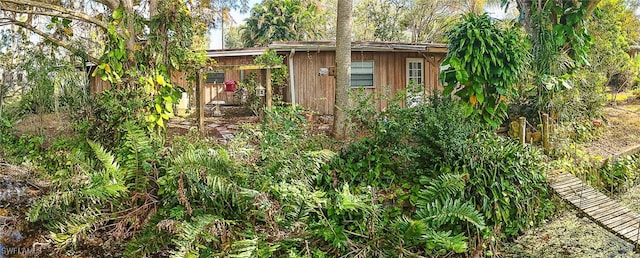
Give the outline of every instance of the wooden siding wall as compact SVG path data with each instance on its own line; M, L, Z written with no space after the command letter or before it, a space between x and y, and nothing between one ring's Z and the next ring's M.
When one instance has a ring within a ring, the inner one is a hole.
M104 81L97 76L92 76L93 72L95 71L96 67L93 67L89 70L88 77L89 75L90 91L91 94L95 94L111 88L111 86L109 82L108 81Z
M380 111L387 107L387 103L382 98L389 90L392 95L406 87L406 58L420 58L424 60L425 92L430 93L434 90L443 90L439 82L439 66L445 55L444 53L389 52L363 52L353 51L352 56L352 61L374 61L374 87L365 89L365 91L375 94L376 108ZM333 76L322 76L318 75L320 68L335 67L335 51L305 51L303 52L296 52L293 58L296 103L308 109L316 111L321 114L333 114L335 90L335 80ZM207 83L204 91L206 103L216 100L221 100L228 104L239 104L237 99L232 94L224 92L224 83L211 84ZM253 64L254 56L244 56L242 57L219 57L215 59L218 65L242 65ZM186 79L185 73L175 72L172 75L172 82L187 89L193 89L194 83ZM96 77L91 77L91 92L96 93L109 88L109 83L103 81ZM225 80L234 80L239 82L242 80L241 71L227 70L225 74ZM243 72L246 79L251 73L256 73L258 81L264 84L265 76L264 72L260 70L248 70ZM289 85L283 89L284 100L290 103L291 99ZM289 53L279 53L285 57L285 65L289 64Z
M213 101L225 101L226 104L239 104L239 100L232 93L228 93L224 91L225 88L224 83L205 83L204 90L205 100L207 104ZM244 57L223 57L215 58L216 64L221 65L246 65L253 64L254 56L248 56ZM224 80L234 80L238 82L242 80L241 74L244 73L244 79L251 73L256 73L258 81L264 81L264 73L258 70L248 70L243 72L235 70L227 70L225 73ZM188 90L188 89L195 90L195 82L188 80L184 72L174 72L171 77L172 83L183 87ZM206 73L205 76L204 74L206 82Z
M439 83L439 66L445 54L406 52L361 52L353 51L352 56L352 61L374 61L374 87L365 89L365 91L375 94L377 110L382 110L387 107L387 103L381 97L389 91L393 95L406 87L406 58L420 58L424 60L425 91L429 93L443 88ZM333 107L335 92L335 81L333 76L318 76L319 68L335 66L335 52L321 51L296 52L294 56L294 72L296 103L304 107L318 112L322 114L333 114Z
M91 76L94 70L93 68L89 74L90 78L89 77L90 85L90 93L93 94L99 93L103 91L111 88L110 82L101 80L98 76ZM187 80L187 76L182 72L174 71L171 76L171 82L175 85L180 86L187 90L193 83Z

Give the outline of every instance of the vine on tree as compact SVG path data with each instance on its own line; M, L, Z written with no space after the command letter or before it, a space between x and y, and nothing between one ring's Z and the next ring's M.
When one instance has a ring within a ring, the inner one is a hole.
M449 33L449 51L442 65L447 67L441 74L441 79L445 88L443 94L447 95L454 94L459 97L463 103L465 114L469 116L473 115L478 116L485 122L493 127L498 127L506 116L507 105L506 101L515 94L513 86L518 80L520 75L524 69L526 55L521 36L513 29L499 29L486 14L478 15L472 13L464 16L462 22L456 25Z

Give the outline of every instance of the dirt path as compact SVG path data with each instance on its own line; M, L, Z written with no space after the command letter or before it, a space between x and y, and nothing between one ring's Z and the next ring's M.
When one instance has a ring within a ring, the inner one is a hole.
M605 108L605 112L606 116L605 121L607 129L601 138L592 142L584 144L585 150L589 154L594 156L607 157L620 152L634 145L640 144L640 104L630 104L626 105L610 106Z

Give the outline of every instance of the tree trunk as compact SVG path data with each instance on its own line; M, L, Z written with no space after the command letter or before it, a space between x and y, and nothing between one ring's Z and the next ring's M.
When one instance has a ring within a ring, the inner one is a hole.
M122 25L126 26L124 29L128 31L128 35L125 39L126 41L126 45L125 47L128 53L136 53L135 52L135 44L137 39L137 35L135 29L134 23L130 14L134 14L134 6L132 0L126 0L122 2L122 6L126 15L124 19L127 19L128 21ZM127 62L124 65L123 69L127 70L136 68L136 64L135 55L129 54ZM124 87L129 87L128 85Z
M333 138L340 140L345 138L347 126L346 123L346 113L344 109L348 106L348 91L350 86L351 76L351 38L352 16L352 0L338 0L336 39L336 79L335 100L334 111Z
M517 3L517 7L520 13L523 17L523 19L521 19L521 23L523 26L528 35L533 35L533 25L531 20L532 18L532 1L526 0L517 0L516 3Z
M158 14L158 0L149 0L149 5L150 19L154 16Z

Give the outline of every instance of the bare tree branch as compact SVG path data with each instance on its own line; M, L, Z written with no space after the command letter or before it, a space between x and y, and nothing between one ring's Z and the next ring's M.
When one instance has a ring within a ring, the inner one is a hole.
M66 13L60 13L43 11L33 10L20 10L7 7L0 4L0 9L1 7L3 11L7 11L15 13L30 14L42 15L69 19L78 20L89 23L94 24L106 30L108 27L107 23L94 18L89 16L90 20L86 20L70 14Z
M12 18L3 18L6 20L10 20L12 24L16 25L23 28L33 32L50 41L54 44L58 46L62 47L68 50L73 53L77 53L86 52L80 49L75 47L68 43L60 40L45 32L31 25L17 20ZM95 64L99 64L99 58L93 56L87 55L87 59Z
M61 6L27 0L0 0L0 7L4 10L13 12L17 13L34 14L40 14L65 18L71 18L94 24L103 28L107 29L108 25L104 22L84 13L69 9ZM7 7L4 3L9 3L37 7L47 9L53 11L60 12L60 14L49 12L29 10L19 10ZM49 14L42 14L47 13Z

